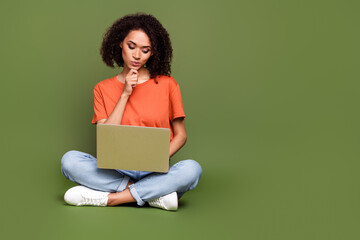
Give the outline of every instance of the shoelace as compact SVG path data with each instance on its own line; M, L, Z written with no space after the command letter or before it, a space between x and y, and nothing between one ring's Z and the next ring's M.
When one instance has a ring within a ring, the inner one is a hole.
M163 205L163 199L164 198L160 197L159 198L152 200L151 203L156 205L161 206Z
M105 204L105 199L106 199L103 194L95 193L91 193L91 195L90 195L87 193L82 193L83 200L81 204L82 205L93 205L100 206Z

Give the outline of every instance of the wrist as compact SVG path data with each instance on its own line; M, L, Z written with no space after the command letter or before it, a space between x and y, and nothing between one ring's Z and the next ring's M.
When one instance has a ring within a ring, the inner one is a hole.
M129 94L124 91L121 95L121 99L126 98L126 99L130 97L130 94Z

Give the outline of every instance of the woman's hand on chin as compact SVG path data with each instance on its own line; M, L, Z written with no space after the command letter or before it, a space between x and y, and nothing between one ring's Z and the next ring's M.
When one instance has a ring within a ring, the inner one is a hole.
M130 70L126 76L125 79L125 84L122 95L123 94L124 94L128 96L131 96L134 86L135 88L138 82L138 71L134 69L130 69Z

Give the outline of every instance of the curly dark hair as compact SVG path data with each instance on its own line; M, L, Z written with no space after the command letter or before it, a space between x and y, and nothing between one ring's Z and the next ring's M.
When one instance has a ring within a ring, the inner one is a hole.
M131 30L142 30L147 34L150 40L153 54L148 60L145 65L148 70L149 70L151 78L155 78L158 75L166 75L170 76L171 71L172 47L168 32L156 18L150 14L140 13L136 13L123 16L123 17L115 21L113 25L108 29L104 35L102 45L100 49L100 53L105 64L110 67L115 68L114 63L116 63L118 67L123 67L124 63L122 56L122 50L119 45Z

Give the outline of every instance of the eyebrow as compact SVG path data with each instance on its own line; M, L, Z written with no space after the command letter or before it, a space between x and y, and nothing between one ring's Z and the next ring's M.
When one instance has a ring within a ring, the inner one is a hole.
M136 45L137 45L137 44L130 40L129 39L128 44L130 42ZM151 48L151 46L142 46L145 47Z

